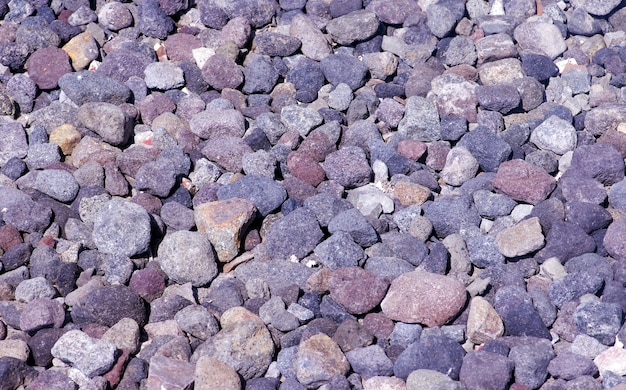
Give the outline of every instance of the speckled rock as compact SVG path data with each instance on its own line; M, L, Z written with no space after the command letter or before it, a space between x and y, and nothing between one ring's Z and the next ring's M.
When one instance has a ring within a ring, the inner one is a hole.
M331 338L324 334L317 334L299 343L297 354L294 363L297 378L299 382L309 386L317 386L326 383L335 375L345 375L348 371L350 367L349 362L337 344Z
M420 323L430 326L439 326L444 324L457 314L466 302L466 292L464 286L452 278L421 271L415 271L404 274L393 280L387 294L381 303L382 310L389 318L399 321L411 323Z

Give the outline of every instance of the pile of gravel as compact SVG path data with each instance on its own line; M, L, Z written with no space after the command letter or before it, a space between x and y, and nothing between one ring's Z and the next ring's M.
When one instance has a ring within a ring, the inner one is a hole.
M0 389L368 389L605 389L626 387L626 217L626 9L619 0L265 0L142 0L134 2L71 0L0 0Z

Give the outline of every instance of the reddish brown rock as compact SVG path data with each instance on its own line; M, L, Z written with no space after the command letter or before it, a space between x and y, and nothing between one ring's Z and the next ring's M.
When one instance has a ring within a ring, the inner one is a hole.
M233 60L221 54L215 54L208 59L202 68L202 76L209 85L217 90L221 90L225 88L237 88L242 83L244 79L242 70L239 67Z
M187 61L194 62L192 51L195 49L202 47L202 43L200 39L190 34L178 33L168 37L165 43L166 52L171 61Z
M430 327L443 325L459 313L466 301L466 291L464 285L458 281L450 277L422 271L413 271L401 275L393 280L386 296L381 303L382 312L392 320L410 323L420 323Z
M176 110L176 105L174 101L163 93L157 92L153 92L141 101L138 106L143 122L148 125L151 125L152 121L163 113L172 113Z
M148 302L150 302L160 297L165 289L165 280L161 273L152 268L145 268L134 273L131 277L129 284L130 290L140 296Z
M533 164L523 160L515 159L516 160L506 161L499 166L496 176L493 181L494 188L516 200L521 201L535 205L545 199L554 189L556 185L556 180L543 169Z
M72 68L70 64L70 58L66 52L56 47L46 47L36 51L31 55L26 63L26 68L30 77L37 85L41 89L45 90L57 88L59 78L64 74L72 72Z
M18 229L14 226L10 224L7 224L0 227L0 248L5 251L13 246L18 244L22 242L22 240Z
M411 160L416 161L420 159L423 156L427 149L426 143L420 141L412 140L403 140L398 143L397 150L398 154Z
M367 329L378 339L388 339L393 331L395 326L394 322L382 313L369 313L364 317L363 322L363 326Z
M359 267L348 267L346 268L341 268L333 272L329 279L329 289L334 300L339 303L351 314L361 314L366 313L379 304L384 297L388 287L389 283L387 279L379 277Z
M325 176L325 172L318 162L309 155L299 152L291 152L287 159L287 165L291 174L309 184L316 186L324 180Z

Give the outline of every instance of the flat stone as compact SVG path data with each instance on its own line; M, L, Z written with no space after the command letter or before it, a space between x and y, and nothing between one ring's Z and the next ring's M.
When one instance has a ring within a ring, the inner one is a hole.
M501 164L493 181L493 186L498 190L516 200L526 202L535 205L545 199L552 191L556 186L556 180L542 169L534 165L523 160L514 159L514 160L504 162Z
M476 344L481 344L497 338L504 334L504 325L502 320L499 315L487 300L479 296L471 298L469 309L469 314L467 322L467 336L469 340Z
M196 206L194 212L196 224L199 232L207 234L217 254L219 261L224 262L229 262L238 255L240 249L242 236L248 226L252 221L256 212L256 207L249 201L245 199L233 198L227 200L204 203Z
M441 326L455 316L461 309L466 301L466 292L464 286L457 281L449 277L421 271L414 271L401 275L393 281L385 297L381 303L381 307L385 315L394 320L410 323L420 323L430 326Z
M541 249L545 243L538 217L526 219L511 227L502 231L497 235L496 242L498 246L498 250L506 257L519 257L535 251Z
M160 355L155 355L150 360L148 376L146 382L147 386L151 388L164 388L176 390L183 390L191 386L194 380L195 366L188 362Z

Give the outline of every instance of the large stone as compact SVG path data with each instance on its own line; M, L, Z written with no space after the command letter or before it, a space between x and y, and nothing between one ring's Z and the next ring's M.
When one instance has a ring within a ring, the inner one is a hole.
M205 203L195 206L194 215L198 231L207 235L215 250L219 260L222 262L229 262L238 255L242 238L242 234L245 233L247 226L253 221L256 211L256 207L249 201L245 199L236 198L232 198L227 200Z
M121 145L127 143L132 131L132 125L130 119L124 111L116 105L103 102L90 102L81 106L77 113L77 117L81 125L96 133L101 136L103 140L113 145Z
M103 374L109 370L114 364L116 348L112 343L90 337L80 330L71 330L59 338L52 348L52 355L80 370L85 376L90 377Z
M521 201L535 205L545 199L552 191L556 186L556 180L541 168L523 160L515 159L501 164L493 181L494 188L516 200Z
M522 24L515 29L514 33L514 37L521 49L531 53L545 55L554 59L566 50L567 46L557 26L551 23L537 22L527 22Z
M466 301L466 291L464 285L450 277L421 271L414 271L401 275L393 281L385 297L381 303L382 312L393 320L410 323L420 323L430 327L443 325L459 313Z
M168 276L172 280L181 284L191 282L195 287L207 284L214 279L218 272L216 261L212 246L207 237L203 234L198 232L184 231L179 231L166 235L159 247L159 262L163 270Z
M243 307L234 307L224 312L220 319L221 330L197 348L192 357L191 361L196 362L203 356L209 356L233 368L246 380L263 376L271 362L274 355L274 346L271 335L260 318Z
M196 363L194 378L195 378L194 387L195 390L210 390L218 388L231 389L241 389L241 381L236 371L231 367L214 358L207 356L201 356Z
M298 351L294 363L297 379L301 383L311 387L316 387L328 381L335 375L345 375L348 371L350 367L349 362L335 341L325 334L321 333L313 336L301 342L298 347Z
M183 390L190 387L194 379L194 374L195 368L193 364L182 360L157 354L150 359L150 363L148 375L146 382L146 388L162 389Z
M94 242L100 251L105 253L130 257L147 251L150 243L151 233L150 217L144 208L134 203L118 198L113 198L98 210L95 216L92 236Z
M322 239L323 234L313 212L305 208L298 208L272 224L266 234L264 239L269 255L275 260L282 260L289 259L293 256L299 259L303 258L313 251Z

